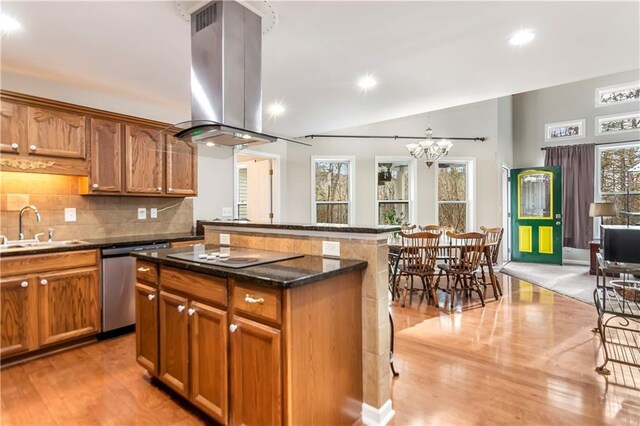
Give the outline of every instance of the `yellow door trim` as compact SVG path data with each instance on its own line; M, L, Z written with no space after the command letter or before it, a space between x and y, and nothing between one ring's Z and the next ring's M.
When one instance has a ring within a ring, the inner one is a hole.
M544 254L553 254L553 226L541 226L538 228L539 232L539 243L538 241L539 249L539 253Z
M532 226L524 226L520 225L518 228L519 252L523 252L532 253Z
M553 219L554 208L553 201L553 195L554 185L553 172L550 171L528 170L517 174L517 209L518 219L529 219L536 220ZM550 179L549 198L550 205L550 209L549 216L539 217L521 216L521 201L520 197L521 191L521 181L520 177L524 175L530 175L533 174L544 174L549 175Z

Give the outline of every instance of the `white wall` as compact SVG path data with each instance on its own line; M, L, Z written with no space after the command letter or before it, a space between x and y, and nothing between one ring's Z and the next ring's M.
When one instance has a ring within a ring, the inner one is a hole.
M431 126L434 130L434 136L463 137L485 136L486 142L455 141L448 158L474 158L476 162L476 198L477 202L475 228L481 225L497 226L501 225L501 187L500 172L503 161L511 162L510 152L498 152L501 146L509 144L508 133L502 142L498 130L499 104L509 105L510 101L493 100L437 111L430 113ZM375 156L409 156L405 146L408 141L383 139L324 139L305 140L313 145L309 148L290 144L288 151L288 202L289 222L309 222L311 218L311 156L334 155L356 156L355 194L356 224L370 225L375 223L375 193L376 177L374 165ZM333 134L394 135L423 135L428 123L427 113L406 117L338 131ZM435 191L436 165L429 168L420 162L417 166L417 224L436 223L436 196Z

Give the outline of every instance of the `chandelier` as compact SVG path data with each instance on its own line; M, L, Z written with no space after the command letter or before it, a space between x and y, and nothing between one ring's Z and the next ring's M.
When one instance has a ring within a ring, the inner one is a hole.
M406 145L407 149L412 156L425 163L429 167L436 161L447 154L453 145L451 141L444 139L434 140L432 136L433 131L429 125L425 133L426 133L426 139L418 143L411 143Z

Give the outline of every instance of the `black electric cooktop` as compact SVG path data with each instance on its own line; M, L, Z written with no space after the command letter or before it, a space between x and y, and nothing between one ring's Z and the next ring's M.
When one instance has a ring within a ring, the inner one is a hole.
M303 257L305 255L299 254L240 248L229 248L224 247L214 250L205 250L205 246L194 246L193 251L183 253L169 254L166 256L195 263L232 268L242 268L286 260Z

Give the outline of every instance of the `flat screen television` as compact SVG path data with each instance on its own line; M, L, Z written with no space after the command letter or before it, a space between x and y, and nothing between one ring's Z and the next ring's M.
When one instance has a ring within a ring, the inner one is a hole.
M601 247L603 251L604 260L629 263L640 263L640 226L612 225L601 225Z

